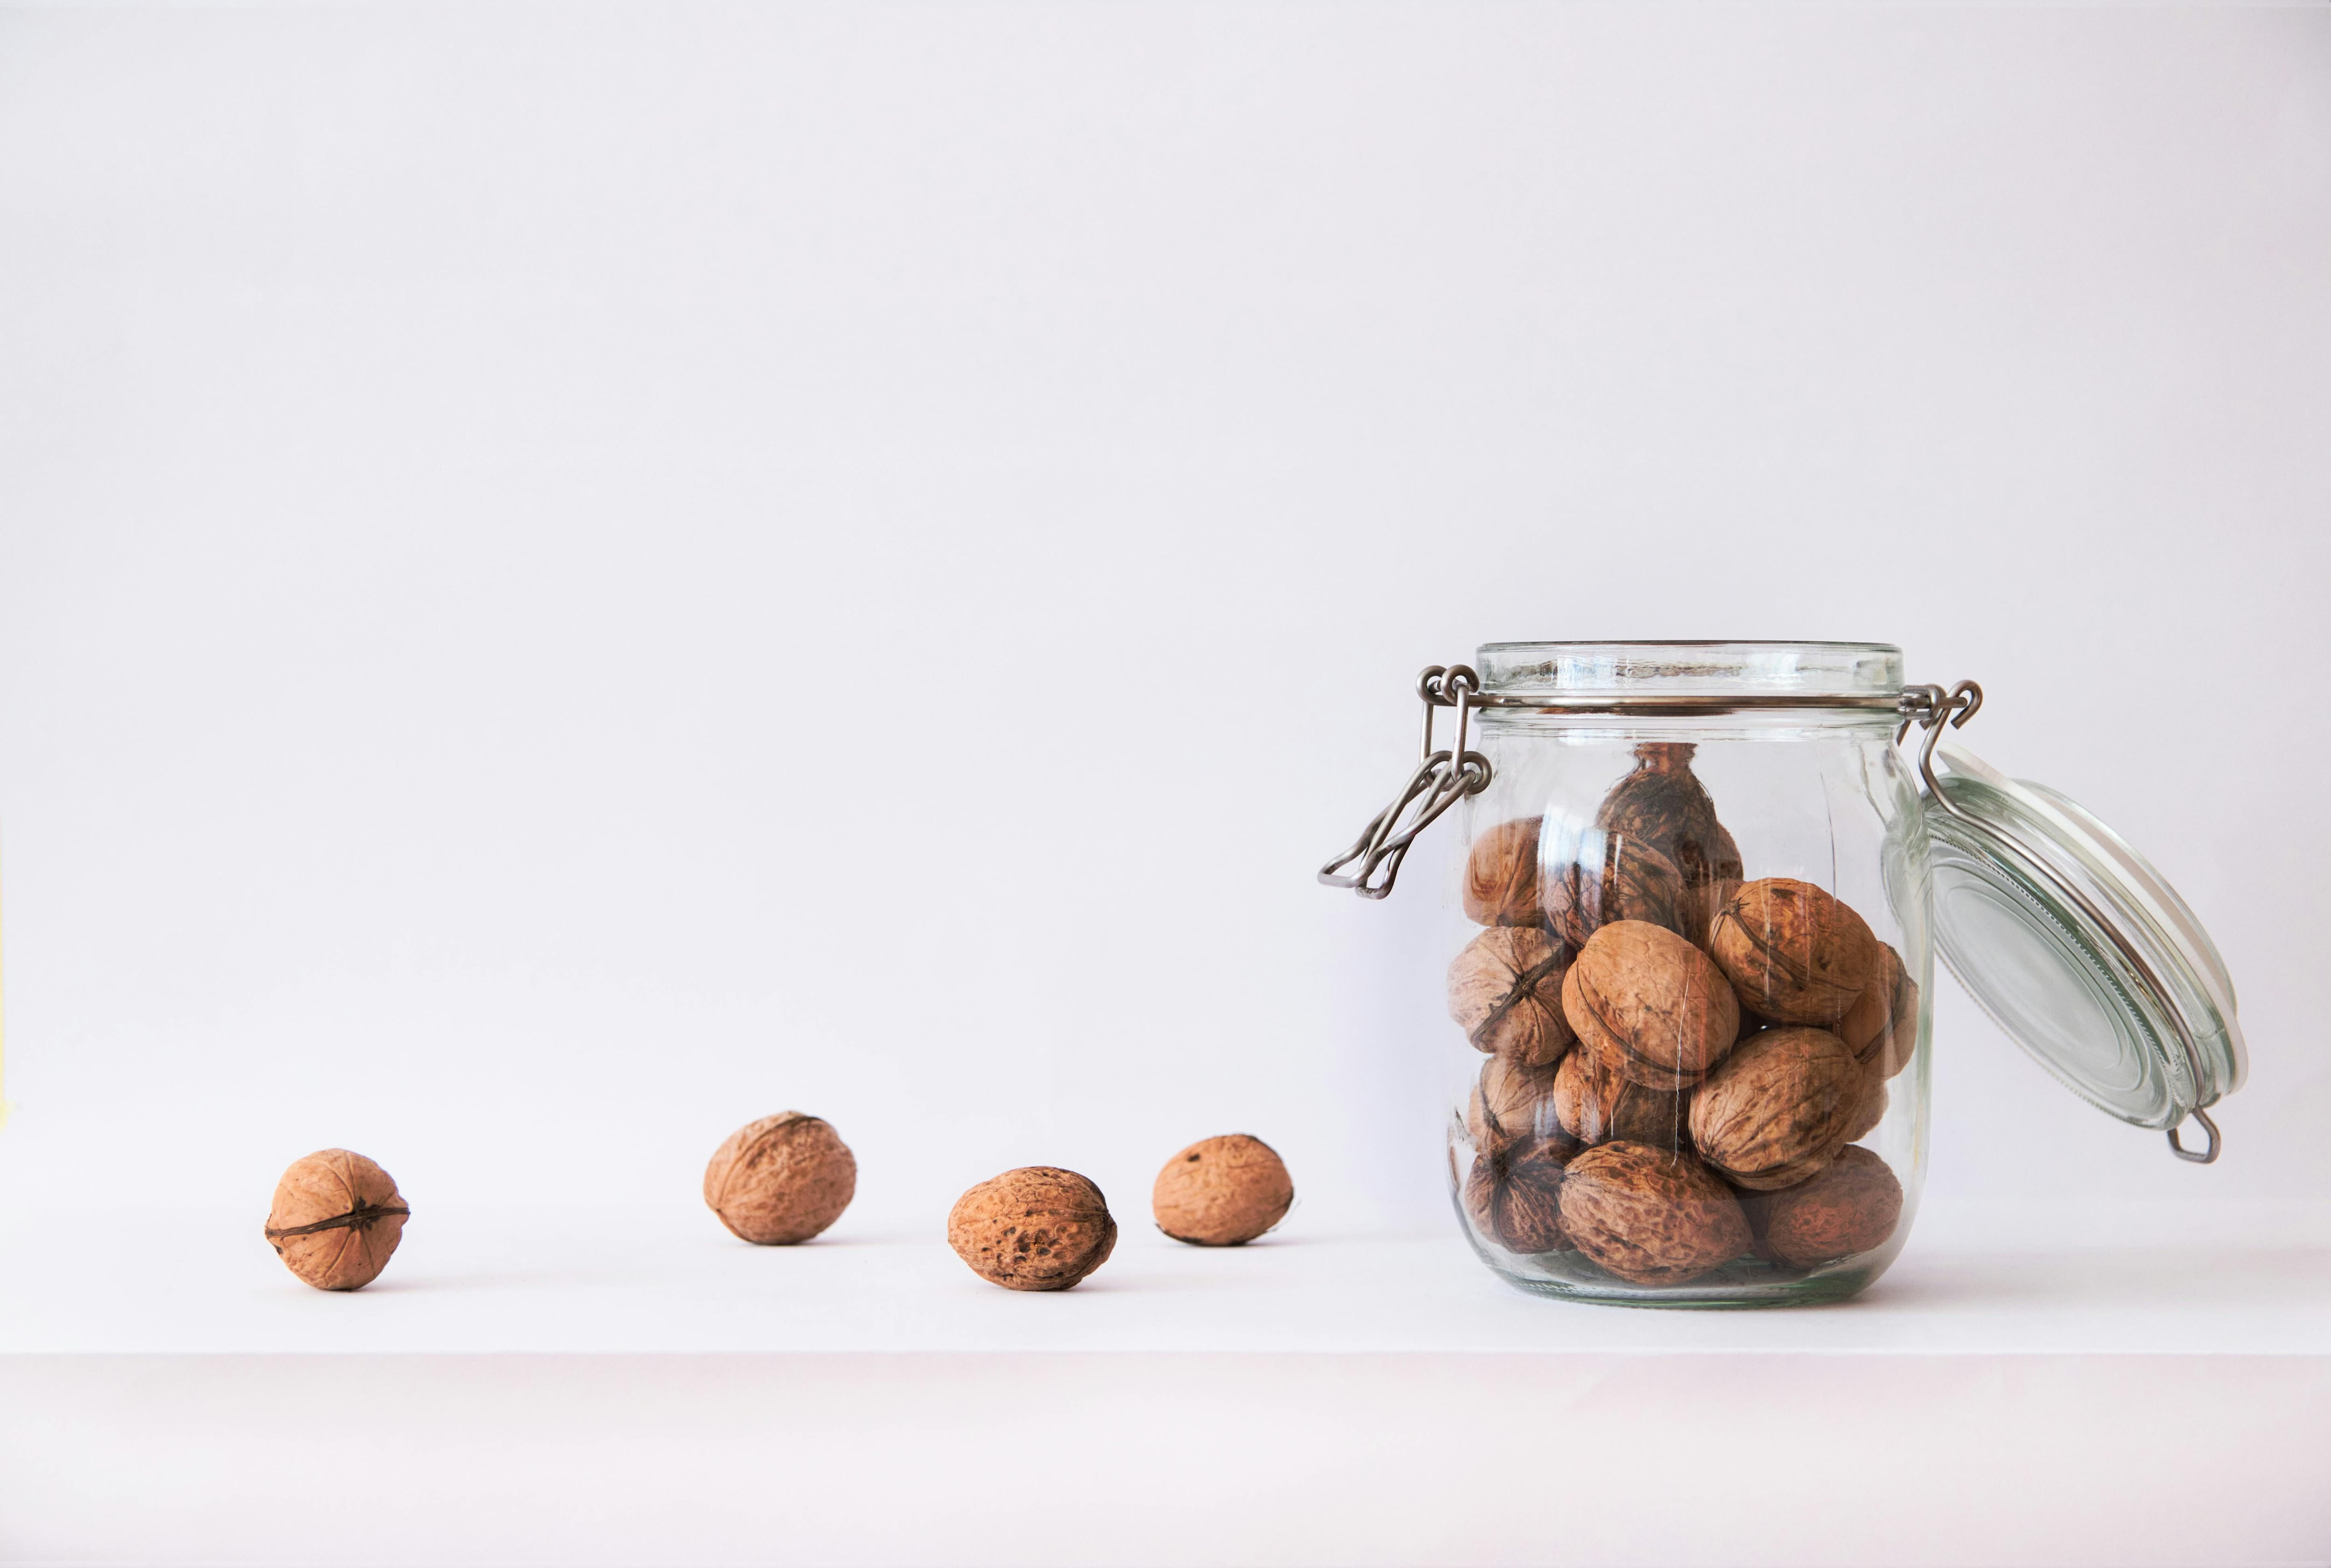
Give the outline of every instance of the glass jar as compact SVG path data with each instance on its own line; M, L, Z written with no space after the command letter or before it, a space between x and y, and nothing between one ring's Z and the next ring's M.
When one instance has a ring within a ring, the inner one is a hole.
M1460 1224L1486 1264L1514 1285L1553 1297L1635 1305L1746 1307L1841 1299L1877 1279L1903 1246L1918 1201L1928 1143L1929 997L1936 949L2005 1029L2072 1088L2125 1120L2164 1129L2181 1158L2213 1161L2220 1140L2203 1108L2239 1085L2245 1063L2230 981L2197 921L2145 861L2069 800L2000 776L1945 737L1981 706L1979 688L1906 687L1899 650L1878 643L1537 642L1484 645L1477 664L1424 672L1424 755L1403 792L1321 879L1384 898L1419 833L1445 814L1456 823L1435 951L1447 956L1449 1177ZM2193 1116L2209 1133L2204 1149L2187 1149L2176 1128ZM1435 746L1439 714L1455 720L1451 743Z

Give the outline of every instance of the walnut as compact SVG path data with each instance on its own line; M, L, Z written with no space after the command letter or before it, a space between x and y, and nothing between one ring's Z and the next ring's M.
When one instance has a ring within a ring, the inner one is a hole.
M1773 878L1745 883L1725 904L1710 926L1709 952L1737 992L1742 1004L1774 1022L1826 1026L1837 1022L1873 979L1877 944L1858 915L1820 888L1793 879Z
M1013 1290L1043 1291L1070 1288L1102 1265L1112 1251L1118 1231L1099 1188L1080 1174L1053 1167L1026 1167L1010 1171L970 1188L958 1199L948 1217L947 1238L952 1250L976 1273L994 1283Z
M1449 1013L1478 1049L1537 1065L1550 1065L1568 1051L1575 1038L1561 1012L1560 990L1568 954L1543 931L1532 927L1494 927L1479 934L1451 964L1448 976Z
M1622 920L1641 920L1687 934L1687 894L1676 865L1658 850L1614 833L1591 832L1583 835L1577 857L1544 879L1542 889L1546 915L1554 932L1575 948L1581 947L1601 926Z
M1918 1030L1918 986L1908 975L1898 952L1891 946L1877 943L1877 965L1873 978L1839 1022L1836 1031L1857 1055L1883 1079L1897 1075L1915 1054Z
M1645 1087L1670 1090L1691 1088L1731 1049L1738 1030L1738 1005L1731 988L1708 957L1674 932L1641 921L1620 921L1598 929L1572 965L1563 988L1564 1012L1583 1046Z
M1534 926L1543 922L1539 887L1538 844L1542 818L1529 817L1503 822L1483 832L1474 841L1469 855L1462 891L1462 905L1469 918L1487 926Z
M1556 1119L1565 1132L1586 1145L1620 1141L1671 1148L1685 1145L1689 1099L1682 1094L1647 1088L1633 1081L1593 1052L1574 1051L1560 1063L1552 1089Z
M1695 887L1715 879L1741 877L1742 864L1736 844L1717 818L1714 804L1689 765L1698 747L1693 744L1646 742L1633 748L1638 765L1608 792L1596 815L1596 825L1660 851L1676 866L1686 886Z
M290 1271L306 1283L319 1289L347 1291L359 1289L378 1277L397 1248L409 1211L393 1179L375 1161L337 1147L314 1153L293 1163L279 1180L264 1230L264 1236Z
M1477 1148L1486 1148L1522 1137L1544 1136L1556 1129L1552 1097L1556 1072L1555 1068L1532 1066L1515 1057L1493 1057L1482 1069L1469 1101L1466 1121L1468 1132Z
M1844 1140L1851 1145L1874 1130L1882 1120L1890 1104L1890 1096L1884 1075L1872 1069L1868 1063L1863 1063L1861 1091L1855 1112L1843 1135Z
M1560 1219L1571 1243L1609 1272L1632 1282L1648 1285L1677 1285L1708 1272L1749 1250L1752 1237L1742 1208L1724 1183L1689 1154L1616 1141L1575 1155L1565 1169L1560 1196Z
M746 1240L763 1245L790 1245L806 1240L831 1226L854 1196L856 1167L853 1155L824 1119L789 1110L752 1122L729 1136L714 1153L704 1174L703 1193L706 1202L732 1233Z
M1463 1193L1464 1207L1479 1238L1518 1254L1539 1254L1561 1250L1568 1243L1561 1224L1559 1203L1564 1167L1578 1145L1559 1135L1510 1145L1500 1151L1478 1155L1467 1177Z
M1865 1079L1863 1069L1841 1040L1823 1030L1785 1026L1762 1031L1736 1048L1701 1084L1693 1098L1689 1121L1693 1142L1707 1162L1738 1186L1771 1190L1812 1175L1836 1155L1860 1106Z
M1250 1135L1235 1134L1206 1138L1179 1152L1161 1169L1152 1188L1153 1214L1159 1229L1173 1239L1208 1247L1243 1245L1275 1227L1290 1208L1295 1191L1284 1164L1270 1146Z
M1905 1200L1902 1188L1887 1163L1871 1150L1850 1145L1827 1168L1801 1184L1770 1194L1763 1226L1763 1244L1778 1261L1807 1267L1872 1250L1893 1235Z

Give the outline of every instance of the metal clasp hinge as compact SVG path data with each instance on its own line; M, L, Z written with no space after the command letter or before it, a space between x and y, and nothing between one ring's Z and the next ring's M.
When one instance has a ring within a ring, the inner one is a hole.
M1927 785L1928 799L1943 809L1958 815L1958 809L1940 788L1933 768L1933 755L1946 727L1961 727L1979 711L1984 697L1979 684L1964 679L1949 689L1932 684L1905 688L1901 698L1902 719L1897 730L1896 742L1899 746L1914 723L1927 731L1918 756L1918 770Z
M1403 859L1415 838L1459 800L1479 792L1489 783L1492 772L1485 756L1467 749L1470 709L1477 705L1481 683L1470 666L1428 667L1421 675L1416 688L1424 708L1420 763L1390 804L1371 820L1349 849L1320 869L1318 880L1327 886L1352 889L1360 898L1383 898L1392 891ZM1434 709L1444 707L1456 708L1456 735L1452 748L1434 749Z

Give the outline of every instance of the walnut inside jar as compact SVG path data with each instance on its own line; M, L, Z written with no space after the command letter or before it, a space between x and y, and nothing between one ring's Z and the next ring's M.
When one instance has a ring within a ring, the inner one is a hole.
M1737 1047L1702 1083L1693 1096L1689 1120L1692 1142L1706 1161L1736 1186L1771 1190L1805 1180L1834 1158L1864 1103L1865 1071L1841 1040L1826 1031L1793 1025L1763 1031Z
M1879 946L1860 917L1824 889L1793 878L1769 878L1741 884L1709 925L1708 951L1747 1009L1775 1022L1832 1026L1847 1012L1876 976Z
M1492 927L1479 933L1453 960L1447 977L1450 1015L1477 1049L1495 1054L1512 1056L1532 1066L1551 1065L1568 1051L1575 1038L1561 1011L1560 993L1568 953L1540 928L1518 926Z
M1876 946L1873 979L1841 1018L1836 1031L1862 1061L1882 1079L1898 1075L1915 1054L1918 1033L1919 989L1910 977L1896 948L1880 942Z
M1779 1261L1807 1267L1874 1250L1893 1235L1905 1201L1902 1188L1888 1164L1873 1152L1857 1145L1845 1148L1832 1164L1803 1183L1769 1194L1761 1220L1764 1247Z
M1556 1119L1565 1133L1587 1145L1622 1141L1669 1148L1683 1147L1688 1140L1688 1095L1648 1088L1634 1081L1592 1052L1576 1050L1562 1060L1556 1075L1552 1097Z
M1500 823L1480 833L1469 851L1461 899L1467 917L1486 926L1532 926L1544 921L1539 883L1539 838L1542 819L1534 816Z
M1752 1240L1746 1217L1727 1186L1689 1154L1628 1143L1609 1143L1575 1155L1564 1172L1560 1206L1561 1222L1571 1243L1608 1272L1631 1282L1648 1285L1682 1285L1748 1251Z
M1560 1221L1559 1199L1565 1166L1579 1145L1558 1135L1527 1140L1477 1154L1462 1191L1463 1206L1478 1235L1511 1252L1538 1254L1562 1250L1568 1242Z
M1515 1057L1498 1056L1484 1064L1469 1098L1466 1118L1467 1133L1477 1148L1498 1146L1516 1139L1544 1136L1556 1130L1553 1099L1556 1068L1533 1066Z
M1564 1011L1584 1049L1595 1052L1606 1064L1645 1087L1672 1091L1693 1087L1732 1048L1738 1032L1738 1004L1732 989L1708 956L1672 931L1643 922L1621 921L1598 929L1571 965L1563 990Z
M1713 802L1693 770L1696 743L1643 742L1634 747L1635 768L1610 789L1596 815L1596 825L1657 850L1675 864L1686 886L1697 886L1714 879L1741 877L1742 864L1736 845L1718 820Z

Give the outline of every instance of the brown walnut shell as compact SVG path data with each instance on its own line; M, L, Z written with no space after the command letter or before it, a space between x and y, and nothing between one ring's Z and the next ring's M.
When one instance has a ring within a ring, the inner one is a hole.
M1690 766L1697 746L1689 743L1647 742L1635 746L1636 767L1609 790L1596 815L1595 825L1660 851L1676 866L1686 886L1696 886L1716 879L1743 875L1737 846L1717 819L1714 804Z
M1902 1187L1883 1158L1859 1145L1846 1147L1828 1167L1802 1184L1769 1195L1762 1227L1764 1246L1778 1261L1807 1267L1873 1250L1890 1238L1898 1223L1904 1200Z
M1560 993L1568 954L1538 927L1495 927L1479 933L1452 961L1448 975L1449 1012L1477 1049L1495 1054L1509 1055L1532 1065L1551 1065L1569 1050L1575 1039L1561 1012Z
M1557 1070L1552 1093L1556 1123L1570 1136L1587 1145L1621 1141L1669 1148L1684 1147L1688 1136L1688 1098L1682 1094L1647 1088L1632 1080L1594 1053L1581 1050L1565 1057Z
M1774 1022L1827 1026L1836 1023L1875 978L1877 944L1860 917L1823 889L1794 879L1771 878L1744 883L1725 904L1710 926L1709 950L1746 1007Z
M1842 1041L1828 1031L1808 1027L1783 1027L1762 1031L1736 1048L1701 1084L1694 1096L1689 1120L1694 1144L1708 1164L1739 1186L1770 1190L1807 1179L1834 1157L1862 1102L1864 1071Z
M1153 1214L1159 1230L1173 1239L1198 1245L1233 1246L1249 1242L1276 1226L1290 1208L1295 1192L1285 1164L1270 1146L1248 1134L1234 1134L1204 1139L1179 1152L1163 1166L1153 1185Z
M1533 1066L1517 1058L1498 1056L1485 1063L1470 1094L1466 1118L1468 1133L1477 1148L1494 1147L1517 1139L1545 1136L1557 1130L1552 1098L1556 1072L1556 1068Z
M264 1230L266 1239L288 1268L304 1282L321 1290L357 1290L378 1278L398 1246L409 1209L388 1174L369 1158L346 1150L328 1148L295 1161L279 1180Z
M1622 920L1640 920L1687 934L1687 894L1676 865L1655 848L1610 833L1593 832L1584 835L1577 856L1544 881L1542 890L1546 917L1553 932L1575 949L1581 947L1603 926Z
M1026 1167L1007 1172L966 1190L953 1207L947 1223L947 1242L964 1262L984 1278L1012 1290L1049 1291L1071 1288L1101 1266L1113 1250L1118 1230L1098 1185L1078 1174L1053 1167Z
M1600 928L1570 966L1563 990L1564 1012L1584 1049L1592 1050L1627 1077L1650 1088L1670 1090L1693 1087L1731 1049L1738 1032L1738 1004L1731 988L1707 955L1674 932L1641 921L1621 921Z
M1875 1129L1883 1118L1890 1104L1890 1096L1885 1077L1863 1063L1863 1088L1855 1113L1843 1136L1847 1144L1856 1142Z
M827 1122L819 1117L789 1111L752 1122L726 1138L709 1163L703 1181L704 1200L732 1233L756 1245L792 1245L806 1240L827 1229L854 1197L855 1157Z
M1877 963L1872 980L1841 1020L1836 1031L1868 1066L1872 1066L1881 1079L1899 1073L1915 1053L1917 1038L1919 990L1891 945L1877 944Z
M1561 1222L1572 1244L1603 1269L1623 1279L1650 1286L1680 1284L1713 1269L1750 1250L1750 1228L1740 1205L1725 1184L1690 1155L1616 1141L1575 1155L1565 1171L1560 1206Z
M1559 1201L1565 1166L1578 1146L1573 1142L1558 1136L1515 1145L1496 1153L1478 1155L1467 1177L1463 1196L1465 1210L1478 1235L1512 1252L1533 1255L1562 1250L1568 1242L1561 1224Z
M1465 914L1477 923L1489 926L1532 926L1543 922L1539 884L1538 849L1541 818L1530 817L1503 822L1479 834L1469 853L1461 896Z

